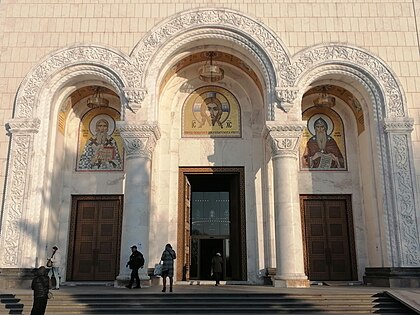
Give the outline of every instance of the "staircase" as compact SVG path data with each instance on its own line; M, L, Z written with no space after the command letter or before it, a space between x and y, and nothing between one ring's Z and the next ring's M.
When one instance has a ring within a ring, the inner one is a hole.
M317 294L277 293L254 293L250 292L238 293L145 293L141 290L121 291L114 293L69 293L62 290L52 299L48 301L46 315L95 314L99 315L141 314L235 314L372 314L417 314L411 310L393 299L382 292L374 294L368 293L334 294L334 292ZM29 291L18 295L10 294L0 294L0 315L7 314L24 314L29 315L32 305L32 296Z

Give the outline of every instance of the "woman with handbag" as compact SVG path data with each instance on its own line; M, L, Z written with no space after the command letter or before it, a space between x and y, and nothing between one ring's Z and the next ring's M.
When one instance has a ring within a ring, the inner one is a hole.
M162 292L166 292L166 278L169 277L170 283L170 287L169 291L173 293L173 279L174 265L174 261L176 258L176 254L171 245L170 244L166 244L165 249L162 254L161 258L162 264L162 271L161 275L163 280L163 287Z

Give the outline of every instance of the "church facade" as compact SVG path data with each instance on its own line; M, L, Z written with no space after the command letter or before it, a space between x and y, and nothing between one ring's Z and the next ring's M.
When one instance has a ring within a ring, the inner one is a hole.
M418 143L420 79L418 12L415 5L406 1L374 2L297 3L284 1L255 4L234 2L218 7L211 1L198 5L181 1L176 4L118 1L112 4L81 3L63 4L4 2L0 6L1 39L0 76L0 108L5 131L0 135L1 185L0 276L5 287L23 286L31 269L45 264L53 246L58 246L63 258L61 269L62 281L113 281L117 287L128 279L130 271L126 266L131 246L136 245L146 258L146 268L140 270L143 282L151 279L150 269L158 262L167 242L176 250L175 281L210 281L210 258L219 251L223 259L223 279L232 283L263 284L269 274L275 287L307 287L313 281L355 281L388 286L418 286L420 275L419 193L418 182L420 172Z

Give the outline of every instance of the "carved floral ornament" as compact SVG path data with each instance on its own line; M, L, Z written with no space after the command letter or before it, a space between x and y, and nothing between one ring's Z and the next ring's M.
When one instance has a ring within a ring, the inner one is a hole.
M9 122L7 123L6 128L9 133L17 134L18 133L22 134L23 133L36 133L39 131L40 125L40 120L37 118L33 119L13 119Z
M331 64L344 61L348 66L368 71L373 79L380 84L384 92L388 117L404 117L406 113L400 87L390 70L378 58L359 48L335 44L312 47L296 55L292 59L277 35L258 21L236 11L225 9L194 9L171 17L151 30L136 46L131 57L126 56L118 51L102 47L87 45L72 47L59 51L41 62L28 76L23 83L16 101L16 117L23 118L33 117L33 107L42 85L48 78L71 65L84 64L91 64L108 69L120 79L124 87L122 93L127 100L126 104L129 109L136 112L145 98L147 92L144 87L148 68L153 67L150 63L154 56L168 43L172 43L188 29L192 31L203 27L216 29L223 28L232 30L243 37L246 45L255 47L264 55L268 55L266 67L271 68L276 75L275 83L277 87L270 87L281 106L286 112L290 109L296 96L298 82L301 76L315 68L319 65L327 63Z
M299 123L293 124L276 124L268 122L266 126L266 136L272 150L273 157L276 156L291 156L289 157L297 158L301 136L305 126Z
M48 57L42 62L26 77L18 94L16 102L16 118L28 118L33 116L34 108L39 93L43 84L52 77L53 73L57 73L66 69L71 65L89 64L108 69L113 73L124 83L123 85L129 87L134 91L142 91L139 85L141 81L139 74L134 67L128 57L111 49L89 45L90 46L81 46L71 47L60 51ZM131 105L137 101L141 102L138 97L133 97L133 91L126 95L130 97L128 101Z
M160 131L158 126L156 123L150 124L146 123L142 124L129 124L125 122L117 122L118 129L120 130L120 134L123 139L126 152L128 159L133 158L140 157L144 157L150 159L151 157L157 141L160 137Z
M414 119L412 118L402 117L404 118L385 118L384 121L384 130L386 133L395 132L407 132L411 133L413 131L414 127Z

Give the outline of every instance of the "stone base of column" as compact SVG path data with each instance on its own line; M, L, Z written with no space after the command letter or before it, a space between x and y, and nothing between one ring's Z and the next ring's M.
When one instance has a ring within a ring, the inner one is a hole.
M0 268L0 290L5 290L12 289L16 289L20 288L25 289L30 288L32 280L35 275L35 268Z
M405 287L418 288L420 285L420 267L368 267L365 270L365 274L363 278L365 284L368 285L382 287Z
M297 275L283 275L281 276L277 275L274 277L273 284L274 287L291 288L303 288L308 287L310 286L310 282L305 275L299 274L295 274Z
M129 284L130 276L124 275L119 275L114 281L114 287L117 288L122 288ZM139 274L139 275L141 286L151 286L152 284L151 278L147 275L143 274Z

